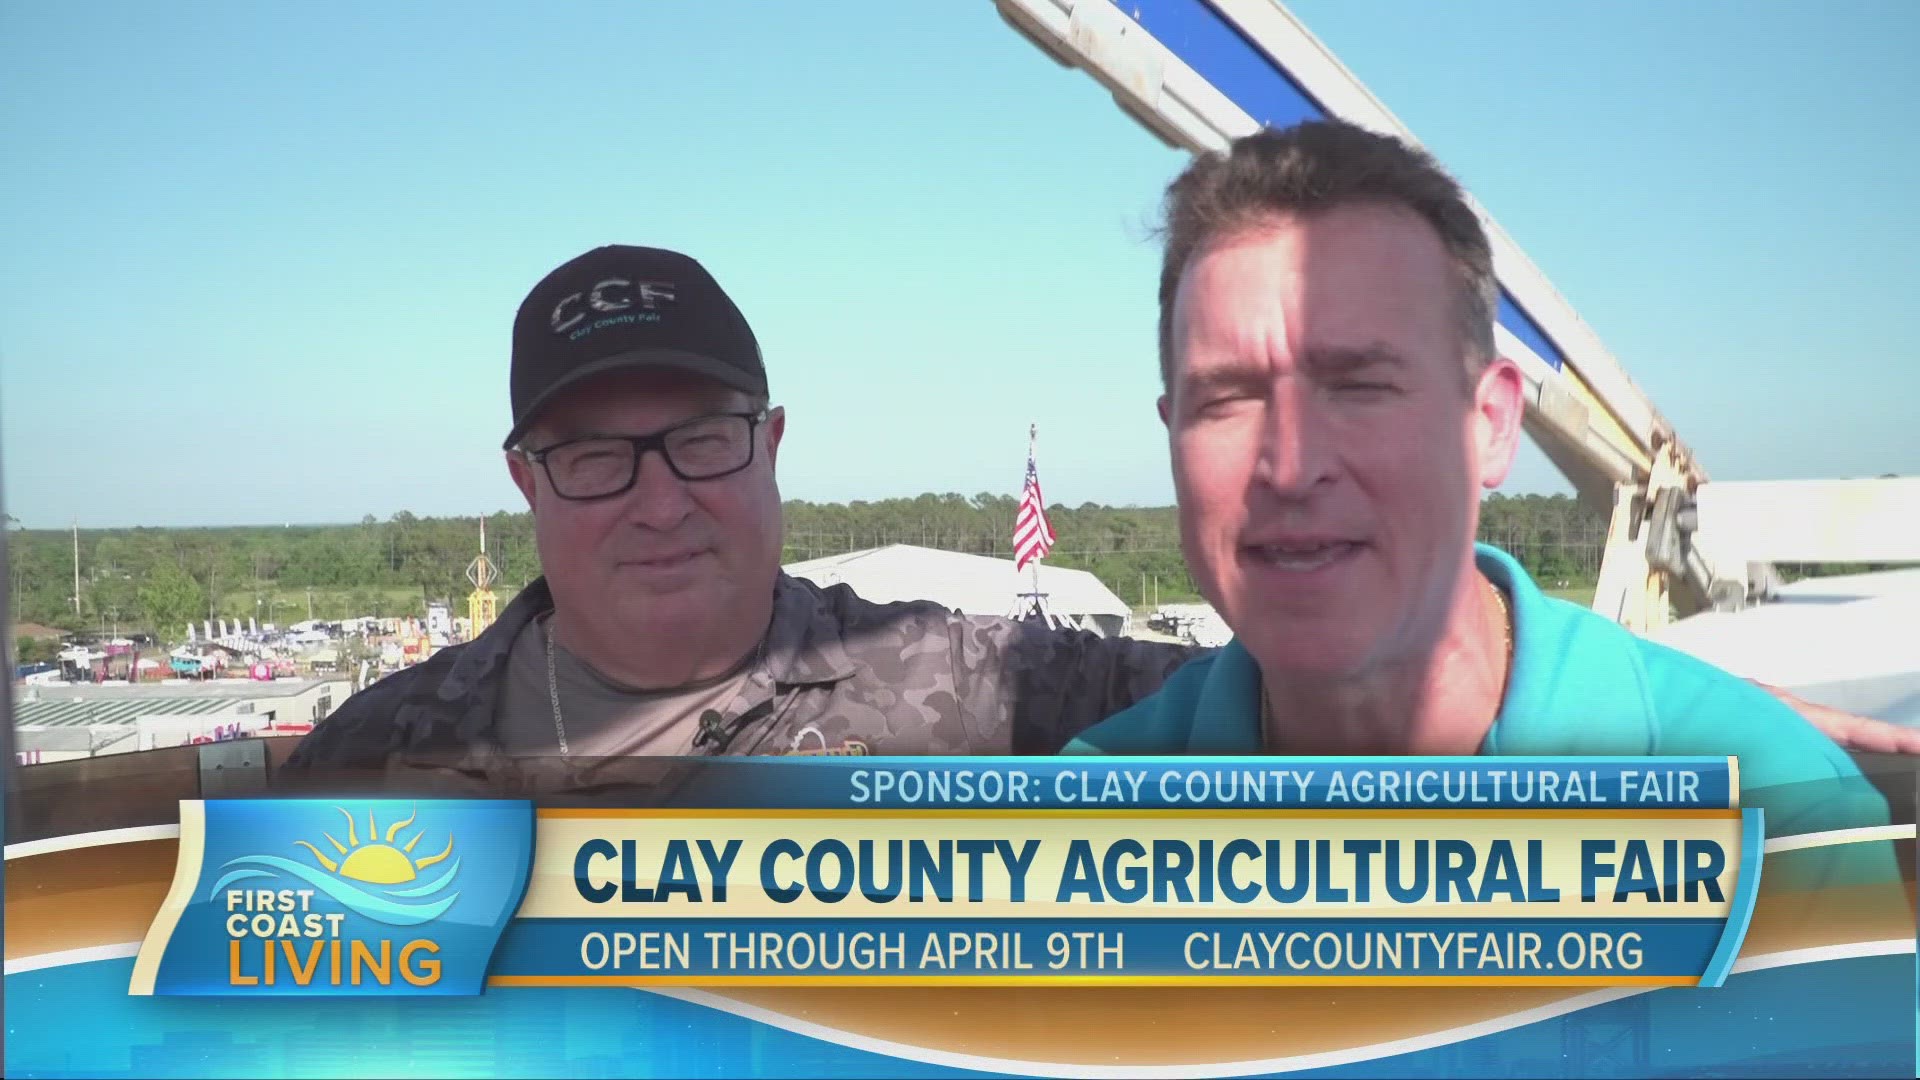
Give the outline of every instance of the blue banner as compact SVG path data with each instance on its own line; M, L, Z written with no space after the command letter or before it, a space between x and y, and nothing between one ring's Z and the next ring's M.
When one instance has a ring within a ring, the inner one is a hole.
M1098 759L821 757L817 758L722 758L627 765L637 774L652 773L646 785L664 806L770 809L1240 809L1726 809L1734 806L1736 781L1728 758L1256 758Z
M1722 919L1643 920L1506 918L1444 919L1330 918L1317 919L1169 918L1048 919L530 919L517 921L504 937L492 971L497 985L556 985L592 977L611 982L686 982L691 978L862 981L945 980L1172 979L1219 982L1346 978L1352 981L1500 977L1541 981L1694 982L1722 938Z

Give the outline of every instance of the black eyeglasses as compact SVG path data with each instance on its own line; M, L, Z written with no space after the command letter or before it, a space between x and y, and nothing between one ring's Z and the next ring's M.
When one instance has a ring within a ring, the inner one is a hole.
M649 436L591 436L567 440L536 450L523 451L524 457L543 466L556 494L569 500L587 500L611 497L629 490L636 480L641 459L649 450L659 450L673 474L683 481L712 480L738 472L753 463L756 426L768 417L767 409L756 412L715 414L692 419Z

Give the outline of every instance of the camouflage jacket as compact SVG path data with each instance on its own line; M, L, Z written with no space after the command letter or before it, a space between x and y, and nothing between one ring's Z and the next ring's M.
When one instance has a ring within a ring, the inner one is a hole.
M1150 694L1198 649L1049 627L1037 622L963 615L928 601L873 604L843 585L825 588L781 574L763 656L730 714L719 724L703 723L697 746L705 754L1051 755L1080 731ZM532 793L583 786L590 763L514 760L492 738L507 658L518 633L553 604L543 578L529 585L479 637L374 683L351 697L304 738L277 776L291 783L356 776L393 787L395 773L408 773L410 786L424 769L465 787Z

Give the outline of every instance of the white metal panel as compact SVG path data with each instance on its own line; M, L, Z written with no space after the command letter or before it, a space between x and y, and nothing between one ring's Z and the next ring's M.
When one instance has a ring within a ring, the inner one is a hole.
M1855 562L1866 563L1920 561L1920 478L1886 478L1880 479L1728 482L1703 483L1695 493L1699 523L1698 540L1716 552L1751 562Z

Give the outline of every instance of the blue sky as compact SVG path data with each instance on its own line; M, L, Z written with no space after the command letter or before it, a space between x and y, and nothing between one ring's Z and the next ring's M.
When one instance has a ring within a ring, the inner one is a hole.
M787 497L826 500L1018 489L1028 422L1041 424L1041 473L1051 500L1170 503L1165 443L1152 407L1155 252L1147 237L1161 188L1184 161L1125 118L1089 77L1057 67L1001 23L988 0L946 3L670 4L8 4L0 25L0 458L7 511L34 527L302 522L520 509L496 449L505 428L508 330L518 300L554 264L606 241L676 246L703 260L749 313L790 421L780 472ZM1608 344L1720 479L1920 473L1920 361L1909 333L1920 277L1920 138L1907 110L1920 99L1920 4L1451 4L1301 0L1288 6L1468 185ZM1556 473L1529 449L1508 490L1566 490Z

